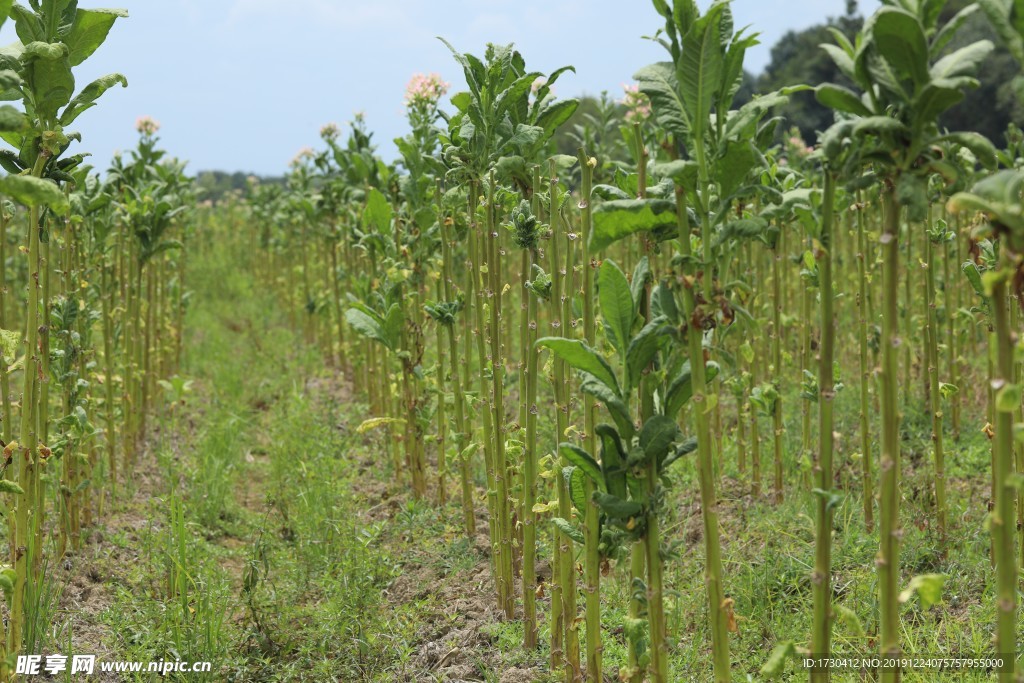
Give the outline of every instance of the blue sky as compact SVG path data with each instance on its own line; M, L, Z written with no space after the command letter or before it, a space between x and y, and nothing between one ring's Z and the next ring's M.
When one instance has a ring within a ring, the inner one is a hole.
M129 88L112 90L75 124L85 137L81 149L93 152L92 162L103 169L114 151L135 146L134 121L145 114L161 122L161 140L170 152L190 161L190 170L220 169L278 174L301 147L318 145L319 126L330 121L345 125L356 111L363 111L382 155L393 157L392 139L406 133L402 102L405 85L415 72L437 72L456 89L462 87L461 72L436 36L443 36L459 50L480 54L486 42L515 42L530 69L546 72L573 63L578 73L562 76L555 88L560 97L607 90L617 97L635 69L665 57L661 47L641 38L657 30L659 19L648 0L286 0L108 0L100 5L126 7L132 16L117 22L107 43L77 73L79 88L101 74L118 71L128 76ZM767 63L770 46L790 28L803 28L844 12L845 0L733 0L736 25L751 25L762 34L762 45L748 53L748 68L756 73ZM7 43L15 39L10 21L0 36ZM861 0L861 12L873 11L878 0Z

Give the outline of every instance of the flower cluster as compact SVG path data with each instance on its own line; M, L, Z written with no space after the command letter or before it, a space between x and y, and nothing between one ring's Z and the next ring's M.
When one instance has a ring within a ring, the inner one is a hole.
M787 147L789 152L796 155L796 156L803 157L807 156L813 152L814 148L807 145L800 135L794 134L787 139Z
M136 124L136 130L141 134L147 136L155 135L160 128L159 122L148 116L142 116L137 119Z
M290 163L291 168L300 168L307 162L313 160L315 157L315 153L313 149L308 147L302 147Z
M621 102L627 109L625 116L626 121L631 123L636 122L643 122L650 118L652 111L650 100L645 94L640 92L638 84L629 85L623 83L624 97Z
M340 130L337 124L333 123L329 123L320 128L320 135L322 139L329 142L337 140L340 135Z
M405 103L407 107L436 104L444 94L448 93L449 84L443 81L439 75L435 73L414 75L407 85L405 93Z

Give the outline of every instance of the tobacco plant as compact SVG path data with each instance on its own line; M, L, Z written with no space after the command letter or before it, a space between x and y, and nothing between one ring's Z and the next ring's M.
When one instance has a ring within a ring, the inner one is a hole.
M18 484L22 492L17 498L13 523L12 562L16 575L13 590L7 652L15 653L21 650L24 624L27 620L25 600L29 566L35 566L41 547L29 536L34 535L45 503L39 495L40 469L51 450L39 440L47 425L39 420L46 408L38 401L37 384L41 363L50 356L48 345L40 345L41 272L41 235L46 207L61 215L68 207L68 200L53 181L68 179L64 170L81 162L81 157L61 158L79 135L68 130L81 113L94 106L97 99L113 86L128 84L120 73L101 77L75 94L74 68L82 64L103 43L116 19L127 15L123 10L80 10L74 0L31 0L29 6L8 2L0 3L0 17L12 17L20 42L6 49L0 60L0 100L21 101L24 113L4 105L0 137L16 151L3 153L3 167L11 174L0 181L0 192L30 207L26 244L31 277L26 312L24 378L20 426L15 458Z
M974 74L994 46L987 40L978 41L942 57L943 50L956 33L955 22L939 30L933 3L906 2L903 6L884 6L868 20L855 45L836 32L839 45L824 45L840 71L863 91L862 96L840 85L826 84L816 90L819 101L854 120L850 134L860 148L842 171L847 178L860 174L860 166L869 166L882 186L883 226L879 244L882 258L881 411L879 582L880 600L880 651L883 656L899 656L899 545L902 532L899 525L900 407L898 400L898 347L900 343L898 296L899 255L898 244L902 211L913 225L927 219L928 177L937 173L951 182L957 177L956 168L941 157L941 144L952 141L971 150L986 166L995 164L995 149L978 133L940 133L936 122L939 115L963 99L966 90L979 84ZM882 672L883 680L899 680L899 670Z
M526 193L533 180L531 166L537 159L558 127L570 118L577 106L576 100L556 100L548 95L558 77L573 67L562 67L546 77L531 98L531 90L543 74L527 71L523 57L510 46L488 45L483 60L468 53L460 53L446 43L463 70L468 90L456 93L451 99L457 110L449 119L447 135L442 135L442 157L448 169L447 179L467 186L469 224L469 267L466 294L473 302L472 312L475 323L480 396L491 395L483 423L485 460L489 474L488 484L495 496L492 508L492 542L495 555L495 583L498 605L508 619L514 615L512 527L510 500L510 475L506 454L506 417L503 404L504 363L501 346L502 304L504 287L495 212L495 184L500 179ZM480 199L485 197L483 229L479 220ZM488 365L491 382L490 392L486 392L485 381Z
M984 290L990 301L994 326L992 337L996 360L990 382L994 397L993 485L994 503L990 519L996 572L996 650L1011 662L1016 662L1018 572L1014 530L1015 519L1014 506L1017 495L1013 482L1014 462L1014 434L1020 414L1022 387L1014 368L1014 357L1017 335L1010 324L1010 306L1020 306L1024 253L1024 174L1014 170L1004 170L975 184L969 193L958 193L949 200L950 210L956 212L971 210L981 212L988 219L981 227L981 234L991 234L998 238L998 263L981 277ZM1000 681L1016 680L1011 666L999 672Z
M735 112L729 112L741 82L744 53L757 40L742 30L735 31L728 2L716 2L702 16L693 0L654 0L654 6L666 23L657 40L667 51L672 61L649 65L636 74L642 92L650 98L657 123L671 136L670 146L675 160L665 172L675 180L674 204L655 204L645 199L618 208L638 215L663 214L673 217L683 266L682 317L685 324L686 352L693 366L692 387L697 444L697 460L704 531L708 607L711 620L714 680L727 681L731 679L728 634L732 619L731 602L726 599L722 577L711 417L717 403L702 362L706 338L714 339L714 327L729 324L734 316L728 293L719 285L722 245L730 239L766 228L762 220L751 223L734 222L733 202L763 193L760 185L748 184L750 174L765 163L756 143L774 131L775 121L761 122L770 108L785 101L789 90L758 97Z

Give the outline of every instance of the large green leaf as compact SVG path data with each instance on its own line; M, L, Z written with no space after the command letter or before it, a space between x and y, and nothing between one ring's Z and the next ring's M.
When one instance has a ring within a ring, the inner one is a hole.
M979 8L979 4L973 3L962 9L947 22L943 25L932 39L930 46L930 51L933 58L937 58L943 51L946 46L950 43L964 24Z
M43 21L47 39L54 43L57 39L61 21L64 17L65 12L72 3L73 0L39 0L39 13ZM74 0L76 5L78 0Z
M831 109L842 112L859 116L871 116L872 112L868 109L854 92L842 86L826 83L818 87L815 91L815 96L819 103Z
M63 40L70 50L69 59L71 66L77 66L91 56L106 39L116 19L127 17L128 11L121 9L78 9L73 24Z
M587 503L586 488L586 476L579 467L571 466L565 466L562 471L573 506L581 513L585 512Z
M594 501L609 518L627 520L633 517L639 517L643 507L638 503L634 501L626 501L620 498L596 490L594 493Z
M0 194L9 197L26 206L45 206L57 213L63 213L68 210L69 204L65 195L54 182L29 176L15 175L8 175L0 179Z
M390 306L385 315L383 321L383 330L386 336L386 344L393 350L397 350L400 344L402 332L405 324L405 313L401 305L395 303Z
M494 118L500 122L508 112L510 108L514 108L521 101L525 101L530 91L533 84L537 79L542 77L542 74L538 72L531 72L518 77L508 88L498 94L494 104L495 113Z
M726 146L725 151L714 166L714 176L719 186L722 197L727 198L732 196L740 187L760 160L760 154L748 140L732 141Z
M934 122L938 116L964 99L963 89L955 86L952 82L945 79L934 79L923 88L915 99L912 111L915 121L915 127L920 130Z
M579 104L578 100L574 99L559 100L543 108L538 115L536 120L535 125L543 129L545 133L545 139L551 137L559 127L569 120L578 108Z
M645 297L647 290L647 284L653 280L650 268L649 260L647 256L643 256L636 264L630 283L630 287L635 309L639 311L645 304Z
M623 498L627 498L627 483L625 463L625 455L622 443L618 433L610 424L597 425L596 432L601 441L601 464L606 490L613 495Z
M668 62L660 62L645 67L636 72L633 77L638 82L639 90L650 98L656 121L662 129L684 139L690 129L690 115L680 96L679 85L673 64Z
M1024 63L1024 3L1019 0L978 0L977 4L983 9L1000 38L1012 53L1018 62Z
M578 468L596 484L600 488L604 489L604 480L600 465L592 458L590 454L573 444L564 442L559 444L559 452L560 456L570 463Z
M581 391L594 397L605 405L623 438L628 440L632 438L635 429L628 406L612 388L591 375L586 374L580 387Z
M693 393L691 370L689 363L687 363L668 388L663 406L663 414L667 416L675 416L691 398ZM705 381L710 382L718 375L719 367L717 363L709 362L705 364Z
M390 230L392 215L392 208L386 197L377 188L371 188L368 193L366 206L363 216L364 225L367 230L372 229L385 234Z
M630 341L626 354L627 380L626 378L627 391L639 386L643 372L655 357L666 338L665 331L668 321L664 316L659 316L647 323Z
M682 434L674 419L664 415L653 415L643 425L639 434L639 443L647 458L653 458L659 463L663 461L668 454L674 443L682 439Z
M723 56L722 15L726 4L714 4L705 15L696 21L684 39L684 50L679 68L680 74L681 95L689 114L694 137L698 138L702 136L708 123L715 95L720 90L724 63Z
M536 346L550 349L554 355L576 369L590 374L613 390L617 396L621 396L618 381L611 367L597 352L582 341L557 337L545 337L536 341Z
M957 50L940 59L930 68L930 78L935 79L953 78L959 76L974 76L978 70L994 49L994 44L987 40L980 40Z
M909 135L910 132L906 125L896 119L886 116L870 116L857 121L853 130L854 134L861 135L866 134L887 135Z
M655 176L671 178L675 184L684 188L693 188L698 180L699 166L695 161L678 159L667 162L655 163L653 173Z
M677 222L675 202L663 199L634 199L632 200L614 200L597 205L593 212L593 229L587 246L590 253L596 254L617 241L641 231L649 231L674 228Z
M1 28L11 13L12 8L14 4L14 0L0 0L0 26Z
M2 105L0 108L0 131L7 132L16 132L23 131L28 127L29 123L25 114L16 108L10 105Z
M642 506L637 502L626 500L610 494L599 491L595 491L593 498L600 508L609 518L625 520L639 516L642 510Z
M821 44L820 46L831 58L839 70L848 78L853 81L857 81L857 74L854 62L853 57L841 48L837 46L829 44Z
M387 336L381 324L376 320L364 311L356 308L351 308L346 311L345 316L347 323L357 332L361 335L368 338L379 342L387 346L388 342Z
M5 18L8 16L15 20L15 27L18 37L22 43L26 45L33 42L45 40L45 32L41 21L38 14L29 8L19 3L14 3Z
M606 258L600 266L598 276L598 294L601 313L604 321L605 333L614 348L624 357L628 346L636 313L632 293L626 276L612 260Z
M958 132L954 133L949 133L939 138L939 141L951 141L966 148L972 152L983 166L990 169L995 168L998 162L996 147L984 136L975 132Z
M810 86L801 85L787 87L773 92L758 95L735 111L729 112L729 117L726 127L726 137L744 137L751 138L756 133L758 125L766 114L775 108L788 102L790 95L794 93L810 90Z
M63 43L46 43L36 41L25 46L25 56L26 62L25 75L26 87L32 95L32 100L35 104L37 115L44 121L56 121L58 110L68 104L74 92L75 82L67 59L68 49Z
M577 527L573 526L570 522L562 518L555 517L551 519L554 527L568 539L580 545L584 544L584 537Z
M115 73L104 76L94 81L84 88L67 106L60 117L60 124L67 127L82 113L96 104L96 100L111 88L119 84L123 87L127 87L128 81L123 75Z
M898 72L910 78L917 88L922 88L929 78L928 65L929 53L927 41L923 27L917 17L905 10L893 7L883 7L872 18L871 31L874 42L881 56Z

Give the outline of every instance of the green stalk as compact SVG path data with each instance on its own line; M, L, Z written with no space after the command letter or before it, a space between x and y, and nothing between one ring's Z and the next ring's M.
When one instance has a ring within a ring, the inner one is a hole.
M456 432L455 437L456 451L459 461L463 515L466 536L471 539L475 536L476 528L469 456L464 453L469 437L465 414L465 396L461 378L455 322L447 326L451 375ZM455 301L451 276L454 271L451 253L451 235L449 218L444 215L441 200L441 192L438 188L438 216L441 234L443 270L442 275L444 301ZM469 359L467 355L464 360L468 363Z
M563 632L563 665L566 683L574 683L581 679L579 637L576 623L577 613L577 590L575 566L575 555L571 540L563 534L556 532L559 560L561 611L561 624L557 625ZM573 272L573 243L567 239L564 263L559 263L558 241L563 237L557 227L560 217L555 199L557 188L557 178L553 161L550 170L551 176L552 281L552 325L554 333L568 338L571 334L571 301L569 279ZM553 361L556 406L557 404L555 444L556 451L569 426L570 399L565 362L555 357ZM559 455L556 478L559 517L566 520L572 520L572 503L562 471L570 463ZM553 622L552 629L557 628Z
M752 450L751 458L752 462L752 474L751 495L756 499L761 495L762 487L761 462L761 438L759 432L759 416L757 406L750 404L748 408L750 415L751 442Z
M132 462L135 418L134 387L134 349L137 338L134 327L135 319L134 296L132 284L134 280L134 269L137 264L135 256L137 242L129 234L121 237L122 247L122 257L120 267L121 297L124 309L122 338L124 343L123 363L124 365L122 393L123 419L122 442L122 464L127 479L132 471ZM127 223L122 222L122 234L128 231ZM127 242L128 249L123 249L124 242Z
M566 674L573 683L583 680L583 673L581 668L578 617L578 598L575 562L576 558L575 550L570 539L566 539L567 545L562 568L566 589L563 594L566 635ZM566 226L566 245L563 276L561 320L563 324L562 337L573 338L574 321L573 312L573 280L575 272L575 241L577 237L569 225L567 219L560 215L559 220L565 220ZM563 438L567 435L570 422L570 414L573 402L568 366L563 365L562 385L565 426L559 430L559 436ZM566 500L569 504L564 519L572 519L571 499L567 490ZM570 464L564 458L561 464L563 469ZM561 482L567 486L564 475Z
M331 264L331 279L332 297L337 325L338 359L339 365L344 377L348 377L350 373L348 356L346 352L345 325L342 309L341 285L337 254L338 245L335 241L329 245Z
M879 575L880 605L880 654L884 657L898 657L901 651L899 625L899 543L902 532L899 525L900 443L899 439L900 407L898 402L899 360L899 308L898 303L899 267L899 253L898 244L900 213L895 194L895 186L891 179L883 190L884 223L881 237L883 302L881 340L881 396L882 432L880 466L881 471L880 520L880 547L877 563ZM900 679L900 672L896 670L882 670L881 683L897 683Z
M147 424L151 406L150 402L153 395L152 387L154 382L153 353L153 346L156 323L156 278L155 263L151 263L149 268L146 268L146 315L142 351L142 373L140 380L142 393L140 415L140 437L145 439L147 432Z
M106 425L105 444L110 475L111 497L116 496L117 486L117 476L116 439L113 380L114 368L113 345L113 320L111 310L110 270L104 258L101 256L100 266L101 278L101 289L100 296L102 308L102 324L104 351L105 377L105 419Z
M585 588L586 658L587 683L602 683L602 663L600 585L600 518L597 504L593 499L595 484L590 477L585 477L585 495L587 503L584 515ZM578 151L582 172L581 199L581 240L585 254L592 227L592 210L590 205L593 181L593 170L597 163L596 158L590 158L582 147ZM583 271L583 313L584 339L591 348L596 347L596 330L594 306L594 269L598 261L584 258ZM584 415L585 451L597 455L596 422L596 409L594 397L588 393L584 395Z
M903 383L904 388L903 399L903 406L907 407L913 393L911 387L913 364L912 332L913 328L913 276L915 269L913 265L913 246L912 233L908 227L908 234L906 242L906 259L907 267L904 282L904 309L903 314L906 324L907 338L902 340L904 352Z
M474 303L475 322L476 328L474 332L478 363L478 391L482 401L488 394L486 376L487 355L485 349L485 321L483 299L484 294L481 272L485 259L483 258L484 248L481 242L479 225L476 216L476 210L479 203L478 184L474 180L470 185L469 198L470 225L469 227L470 271L469 275L471 284L468 294ZM480 411L483 417L483 443L487 481L487 491L491 553L492 576L495 582L495 594L498 608L504 610L504 603L502 591L504 587L500 575L500 521L494 460L492 414L490 410L485 409Z
M811 345L811 319L813 306L812 301L813 297L812 288L809 283L801 288L801 303L802 311L800 323L800 377L804 377L804 370L810 370L813 363ZM811 406L809 400L802 400L801 429L801 447L799 469L803 468L807 458L811 458ZM814 473L807 471L804 478L805 483L810 483Z
M1024 491L1016 489L1016 526L1018 541L1018 567L1024 567ZM1019 330L1021 321L1021 297L1019 293L1011 296L1010 303L1010 330ZM1020 443L1019 439L1013 439L1013 445L1015 473L1024 472L1024 444ZM1015 357L1013 365L1013 383L1020 387L1024 378L1024 370L1020 361ZM1022 420L1022 410L1024 406L1017 404L1012 420L1014 424L1020 424Z
M628 614L630 619L637 620L643 618L645 606L636 588L637 582L643 582L646 569L646 546L642 543L633 543L631 547ZM633 122L633 132L638 178L638 197L644 200L647 196L647 180L646 167L649 156L643 140L640 122ZM655 414L654 395L656 387L656 377L653 373L655 368L653 362L641 380L639 411L640 425ZM629 683L643 683L646 666L642 666L643 642L630 638L627 643L627 668L630 673ZM647 284L641 302L640 311L644 318L645 323L651 320L650 298L651 286ZM651 257L648 236L641 232L641 251L644 256ZM631 242L631 253L634 246Z
M42 282L41 316L39 333L40 355L40 373L36 390L39 395L37 424L39 432L38 441L40 447L46 447L49 437L50 337L51 266L50 253L50 245L54 237L52 229L47 231L47 241L40 240L40 257L39 266ZM31 523L35 540L35 548L39 549L43 548L44 521L47 513L46 498L46 482L42 475L47 468L48 462L40 456L35 476L36 493L38 505ZM42 556L41 552L33 557L32 571L39 571ZM67 537L66 525L61 524L62 545ZM58 497L66 502L67 498L60 491L58 482L57 487Z
M939 333L936 306L935 282L936 272L934 242L926 234L926 257L927 265L925 289L927 322L925 334L926 352L926 360L928 364L928 377L930 389L928 393L929 409L932 419L932 429L931 438L933 442L935 502L936 521L943 547L947 537L947 513L945 472L943 442L943 419L942 398L939 381L939 359L937 338ZM932 223L929 219L929 230Z
M7 284L6 264L8 216L1 200L0 201L0 329L7 330L9 322L8 318L7 303L9 290ZM13 438L13 422L12 407L10 397L10 378L8 369L14 358L0 358L0 389L2 405L2 436L4 443L10 443Z
M705 578L711 627L714 679L715 683L728 683L731 679L727 607L722 580L721 551L709 416L705 407L707 401L702 326L691 323L686 328L688 351L691 363L692 403L697 432L697 462L705 545ZM657 513L648 505L648 596L652 658L652 683L667 683L668 666L660 555L660 536ZM677 185L675 189L679 240L685 263L692 263L689 223L685 190ZM700 315L694 290L698 283L691 264L682 290L684 320L693 321ZM648 481L652 494L658 482L656 462L649 466Z
M862 462L863 509L866 529L870 532L874 530L874 504L872 464L873 459L869 421L871 370L868 363L868 336L867 317L868 297L866 269L867 252L864 225L864 207L858 196L857 209L857 266L858 296L857 300L860 386L860 402L859 429L861 442Z
M655 493L659 484L656 458L651 458L646 469L646 488L649 495L646 502L647 518L647 531L645 537L646 562L648 575L647 588L648 616L650 635L651 661L649 671L651 683L669 683L667 630L664 609L664 601L661 550L659 512L655 504ZM728 667L724 679L718 676L718 661L715 657L716 681L729 680ZM706 476L703 462L702 465L701 478L702 484L705 478L713 480L713 476ZM713 588L712 583L708 581L709 596ZM707 453L707 462L711 461L712 455ZM713 643L713 649L717 656L717 648ZM706 520L708 513L705 507L704 516ZM706 581L709 574L705 573Z
M1013 384L1014 333L1009 324L1007 306L1007 283L1017 266L1011 262L1008 245L1002 244L1000 251L1000 261L1004 272L993 281L991 300L994 320L994 335L997 361L991 383L996 392L995 437L993 444L994 461L993 478L995 490L994 510L991 519L991 524L996 566L996 649L1000 657L1005 657L1008 662L1016 664L1016 622L1017 570L1015 551L1014 507L1016 495L1012 480L1013 470L1013 419L1019 408L1019 398L1009 401L1010 405L1000 405L1000 394ZM999 674L999 680L1004 683L1017 680L1013 671L1003 669Z
M643 613L643 603L636 594L636 581L643 581L646 569L647 547L645 543L633 543L631 547L630 564L630 582L629 586L630 598L628 614L631 619L640 619ZM643 644L630 639L627 644L628 648L627 655L627 667L630 673L629 683L643 683L644 679L645 669L641 664L642 648Z
M832 610L831 604L832 588L831 576L832 548L833 506L829 499L833 486L833 417L835 390L833 365L835 340L834 301L832 274L832 246L836 179L831 169L825 169L820 240L821 246L817 259L820 270L820 315L821 337L818 374L819 394L818 406L819 414L818 434L819 450L817 461L817 516L815 554L815 567L812 575L813 605L812 656L826 658L831 654L831 640ZM811 680L824 683L830 679L829 671L812 671Z
M774 495L776 503L781 503L784 497L783 470L783 448L782 439L784 431L782 409L782 398L778 379L781 375L782 369L782 354L781 339L782 331L781 314L783 303L779 264L784 255L780 243L773 250L771 263L773 292L772 297L772 348L774 383L778 394L773 405L774 461Z
M734 433L736 439L738 467L738 471L741 473L746 473L748 456L747 448L746 425L745 413L747 401L745 387L741 387L736 403L736 425Z
M37 405L34 401L37 375L39 371L39 325L40 287L39 272L40 250L39 228L40 210L38 206L31 206L29 213L28 233L29 241L28 255L29 273L26 324L26 351L20 432L21 448L14 456L18 473L18 482L25 493L18 497L15 515L15 535L13 563L16 576L12 599L9 631L10 641L8 652L16 653L22 651L23 629L26 618L26 588L29 566L34 563L30 557L30 524L41 502L36 496L38 441ZM32 170L32 177L41 177L48 156L40 153Z
M945 299L947 315L947 335L949 346L949 370L950 382L955 386L960 387L960 358L961 340L965 331L954 329L954 312L960 310L962 303L962 285L959 278L950 278L948 271L951 258L947 257L944 261L946 268L945 281ZM958 392L951 397L951 424L953 440L958 443L960 432L961 396L962 392ZM961 252L960 217L958 213L953 218L955 227L954 250L955 264L958 269L961 263ZM950 294L949 287L954 287L956 296L954 301Z
M525 336L521 351L525 356L523 379L525 388L524 415L526 432L523 450L523 495L522 500L523 542L522 589L524 612L524 648L529 650L536 649L539 642L536 603L536 513L533 508L536 502L537 476L537 458L536 441L538 409L537 404L538 354L534 346L538 336L538 296L527 289L526 285L537 257L536 242L534 246L524 251L523 283L522 296L526 298L527 306L523 325ZM537 217L540 207L538 193L541 181L539 167L534 168L533 214Z
M559 531L553 530L551 612L551 668L554 672L559 668L569 671L566 661L565 636L566 632L565 621L567 613L564 608L565 587L571 585L575 591L573 573L562 571L568 563L571 568L572 558L566 551L567 541ZM554 162L550 163L549 174L550 270L552 282L550 303L551 335L561 335L561 311L562 281L559 258L559 238L557 232L557 178ZM567 425L567 410L563 416L564 362L555 355L552 360L556 428L554 442L556 454L560 437ZM559 515L571 515L571 511L567 488L561 472L560 461L557 466L554 478Z
M487 203L487 243L490 254L487 261L491 302L490 307L490 359L492 366L493 452L495 481L497 488L497 517L491 523L497 523L499 530L499 593L500 607L508 619L514 618L514 596L512 558L512 534L509 504L508 470L505 451L504 383L504 366L501 354L501 312L502 292L500 250L498 244L498 235L494 217L495 178L493 171L490 176Z
M132 321L133 325L133 369L135 380L132 390L133 420L132 446L131 457L133 467L136 459L137 444L142 432L142 426L144 422L144 410L141 387L145 380L142 361L144 348L144 342L142 330L142 301L144 297L142 283L143 263L136 252L134 275L135 280L132 297L133 305Z
M538 411L536 398L538 367L538 354L533 347L538 335L537 315L538 311L537 296L524 292L529 299L527 314L528 342L523 351L527 354L526 379L526 395L527 407L524 452L523 538L523 568L522 572L525 628L524 648L535 649L538 644L538 630L536 609L536 514L533 509L536 502L537 470L536 436ZM531 252L531 264L535 258L535 253Z
M178 270L178 283L176 295L177 299L175 308L176 316L176 331L175 338L174 365L175 371L180 371L183 362L184 348L185 302L186 271L187 259L185 255L188 253L186 241L187 231L183 231L181 238L182 248L177 260ZM342 353L344 353L344 347L343 328L344 324L339 308L339 335L342 341Z
M437 322L436 327L437 361L437 372L436 379L438 395L436 413L437 427L438 501L441 506L446 505L447 501L446 478L447 474L446 453L446 435L448 418L446 412L446 397L447 393L443 336L443 325ZM440 300L443 294L441 281L444 277L443 273L436 283L436 295ZM451 360L453 366L457 360L454 356Z

